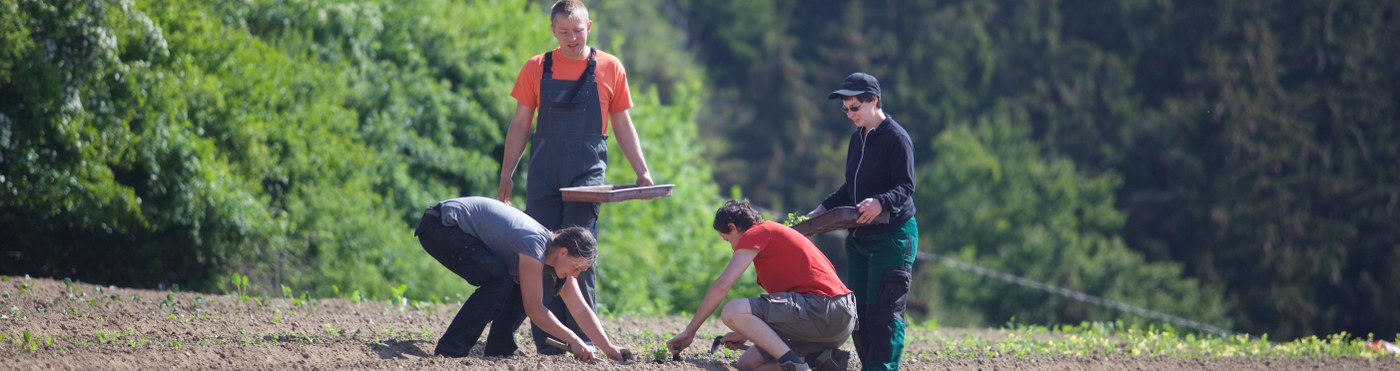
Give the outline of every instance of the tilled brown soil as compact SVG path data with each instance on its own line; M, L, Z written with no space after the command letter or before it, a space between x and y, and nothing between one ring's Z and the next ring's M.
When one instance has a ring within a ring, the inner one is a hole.
M547 356L534 353L524 325L516 334L525 355L508 358L483 358L479 354L454 360L431 355L435 340L455 313L459 305L413 305L401 302L318 299L305 302L284 297L261 300L228 295L129 289L10 276L0 286L0 369L475 369L514 370L631 369L649 370L732 369L738 353L708 354L708 339L725 332L717 320L708 322L681 361L651 362L666 339L682 328L686 317L648 318L605 315L605 327L611 337L636 352L639 362L625 365L610 362L584 363L565 356ZM998 330L942 329L910 329L904 369L953 370L1035 369L1052 370L1153 370L1400 369L1400 360L1391 357L1372 360L1353 358L1303 359L1161 359L1134 357L1026 357L994 356L971 358L936 357L944 340L973 336L993 340L1005 334Z

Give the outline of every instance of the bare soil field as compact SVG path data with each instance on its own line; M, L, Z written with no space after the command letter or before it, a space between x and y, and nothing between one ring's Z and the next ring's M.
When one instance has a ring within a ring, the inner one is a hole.
M733 351L710 355L707 339L725 333L717 319L707 323L693 347L684 351L682 361L653 362L666 340L682 327L687 318L604 316L605 326L611 337L634 351L639 362L625 365L611 362L585 363L566 356L536 355L523 325L516 336L525 355L507 358L484 358L479 355L454 359L432 356L433 345L460 305L337 299L303 299L280 294L266 300L244 296L132 289L11 276L0 282L0 365L0 369L33 370L56 369L414 369L570 370L578 369L679 370L731 370L738 355ZM1122 356L1084 357L949 356L941 352L951 340L973 337L994 341L1008 332L1001 330L911 328L903 368L914 370L986 370L1009 369L1066 370L1255 370L1306 369L1311 370L1400 369L1397 358L1240 358L1172 359Z

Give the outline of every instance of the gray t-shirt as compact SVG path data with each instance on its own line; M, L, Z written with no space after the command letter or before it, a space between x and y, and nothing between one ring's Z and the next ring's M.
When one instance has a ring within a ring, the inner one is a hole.
M483 241L496 256L501 257L508 267L511 275L519 282L519 259L517 254L524 254L539 260L543 265L550 231L523 212L495 199L476 196L443 200L439 205L443 226L457 226L466 233ZM545 266L546 275L552 274L550 267Z

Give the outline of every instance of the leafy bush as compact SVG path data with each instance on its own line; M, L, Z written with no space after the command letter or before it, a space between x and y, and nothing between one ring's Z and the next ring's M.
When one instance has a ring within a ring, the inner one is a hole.
M140 287L176 282L197 290L245 291L289 286L318 296L337 295L341 286L374 297L440 297L469 290L466 284L423 253L412 233L423 208L443 198L494 193L505 126L516 104L507 94L524 59L554 47L542 8L521 12L524 2L458 2L435 0L389 3L369 1L200 2L196 1L61 1L50 3L0 0L0 35L6 46L0 59L0 170L0 230L10 237L3 249L18 257L0 262L0 272L29 273ZM729 254L709 227L716 200L710 169L702 164L694 118L701 89L694 76L672 88L671 104L662 104L655 91L634 80L636 108L632 110L656 180L679 184L672 198L604 205L602 225L602 302L607 310L658 313L693 308ZM633 180L623 156L613 156L609 181L622 184Z

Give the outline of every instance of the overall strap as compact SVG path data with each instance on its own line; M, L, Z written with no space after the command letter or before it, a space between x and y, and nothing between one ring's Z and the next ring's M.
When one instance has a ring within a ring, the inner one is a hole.
M596 64L595 55L597 51L596 47L590 50L588 61L588 65L576 82L574 87L568 96L564 101L567 102L572 102L576 96L581 90L587 81L593 79L594 72Z
M544 53L543 66L542 79L547 80L552 80L552 63L553 65L552 57L553 51L549 51Z

